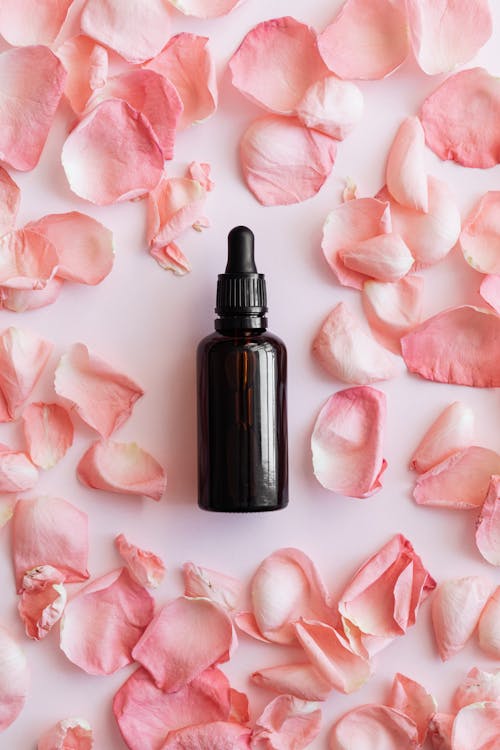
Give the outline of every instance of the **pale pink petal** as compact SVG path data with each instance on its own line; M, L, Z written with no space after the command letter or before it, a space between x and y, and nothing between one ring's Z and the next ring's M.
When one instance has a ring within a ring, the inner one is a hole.
M157 185L161 177L164 162L162 150L155 133L147 118L123 101L112 99L100 103L76 125L67 138L62 149L62 163L71 189L79 196L99 205L106 205L139 197L147 193ZM125 152L128 159L122 158Z
M252 612L239 612L234 617L235 625L244 633L254 639L266 643L271 643L272 641L260 632L256 619Z
M344 302L339 302L324 321L312 344L312 352L321 365L335 378L346 383L364 385L395 377L403 372L401 361L379 344L354 316Z
M492 21L488 0L476 0L472 3L468 0L408 0L406 6L412 46L417 62L425 73L433 75L450 71L459 65L470 61L492 35Z
M455 453L474 445L475 427L475 419L473 410L463 402L455 401L444 409L428 429L413 454L409 467L420 473L426 472Z
M160 557L153 553L128 542L126 538L123 534L119 534L115 539L115 545L120 555L124 561L131 575L137 583L143 586L155 588L163 581L166 572L164 563Z
M4 495L0 495L0 531L4 525L5 526L12 517L14 512L14 508L17 501L16 497L10 494L6 494Z
M289 695L283 695L276 698L269 703L257 720L252 733L251 742L251 750L304 750L319 734L321 722L321 712L316 703L303 701Z
M389 152L386 169L386 176L387 188L394 199L400 204L414 210L428 212L428 184L424 161L425 145L425 135L420 120L416 117L408 117L401 124L395 136Z
M461 71L449 77L424 101L420 116L425 132L427 145L443 160L453 160L464 166L471 167L488 168L500 162L500 134L497 126L500 115L500 82L498 78L489 74L485 69L478 67Z
M465 578L449 580L439 585L432 600L432 618L437 647L442 660L446 661L460 651L465 645L475 630L484 607L492 592L493 586L489 580L478 576L470 576Z
M184 583L184 595L188 597L205 597L211 599L225 609L231 611L235 610L243 590L243 585L241 581L235 578L205 567L199 566L191 562L185 562L182 568Z
M491 476L487 494L481 509L476 528L476 543L480 552L484 558L493 565L500 566L500 475Z
M207 669L176 692L165 692L156 686L145 668L139 668L131 675L114 696L113 705L114 715L125 743L130 750L160 750L169 732L189 725L228 720L231 711L229 681L223 673L216 668Z
M357 194L357 189L358 191L357 184L348 176L345 181L345 187L342 194L342 199L344 203L351 200L357 199L358 195Z
M60 721L52 728L42 735L38 742L37 750L92 750L93 746L93 736L91 726L86 720L79 718L69 718Z
M73 443L74 429L70 418L66 410L61 405L54 403L39 403L30 403L25 409L22 416L24 433L30 457L34 464L44 469L51 468L62 459Z
M0 333L0 391L6 406L7 416L0 421L10 421L16 418L18 410L28 399L40 377L50 355L53 347L51 343L26 330L11 327Z
M433 750L452 750L451 739L452 728L455 716L451 714L436 713L431 719L429 725L429 738L431 742Z
M459 237L461 225L460 213L449 186L440 180L428 175L428 209L426 213L405 207L393 200L385 186L377 195L378 199L390 202L393 230L403 238L419 266L427 266L438 262L444 258L454 246Z
M57 252L52 242L33 231L22 229L9 232L0 237L0 285L5 288L36 290L45 287L57 270L58 258Z
M13 557L17 591L21 592L24 575L29 571L43 565L50 565L64 574L64 580L68 582L84 581L90 576L87 569L88 549L88 515L65 500L47 496L42 496L35 499L20 499L16 504L12 521Z
M198 181L207 192L213 191L215 185L214 181L211 178L211 165L208 163L194 161L189 164L187 172L189 178Z
M401 353L400 339L422 321L423 315L423 302L424 280L421 276L409 275L393 283L368 280L363 285L362 299L365 315L375 338L385 347L397 354Z
M309 663L289 664L276 666L254 672L251 676L252 681L257 685L281 694L290 694L306 701L323 701L328 697L332 690L330 683Z
M455 718L452 731L452 750L497 750L500 733L500 702L486 702L472 704L461 709Z
M336 141L323 133L306 128L295 118L279 116L269 116L255 120L246 131L240 143L240 161L245 181L249 189L260 203L267 206L276 205L287 205L303 201L315 195L321 188L330 174L335 160L336 152Z
M389 706L399 711L412 719L417 727L419 744L424 744L427 735L429 723L437 709L437 703L433 696L427 692L423 686L402 674L396 673L393 683L389 702Z
M236 643L236 638L230 618L224 610L206 598L195 599L180 597L162 607L151 622L133 650L133 658L149 671L158 687L167 692L174 692L180 689L210 666L227 661Z
M23 708L28 691L30 679L28 665L24 653L14 639L4 628L0 626L0 732L6 729L14 722Z
M460 237L460 245L466 261L476 270L485 274L500 274L500 191L488 191L473 208L463 225Z
M495 591L486 604L479 621L478 629L479 645L482 650L490 656L496 659L500 659L500 587Z
M131 577L126 568L119 568L89 583L68 601L61 624L61 633L60 646L69 660L86 672L94 675L111 674L133 661L132 651L153 616L154 608L154 601L146 589L135 582Z
M73 0L45 0L41 2L37 0L2 0L0 7L0 33L8 43L14 46L37 45L50 45L57 36L63 24Z
M428 319L401 339L403 357L409 370L429 380L479 387L493 387L500 386L500 369L498 365L500 358L500 317L487 310L466 305L446 310Z
M453 704L456 711L460 710L464 706L479 702L488 701L500 701L500 668L493 672L488 672L475 668L470 670L465 679L459 686L455 692L453 699Z
M156 246L152 246L150 250L150 254L164 270L171 270L177 276L182 276L191 271L191 266L188 260L182 251L175 242L171 242L167 245L162 247Z
M32 488L38 483L38 472L36 468L25 453L13 450L0 443L0 493L21 492Z
M74 111L80 115L84 110L94 90L102 88L106 83L108 72L108 54L106 49L85 35L79 35L67 39L57 50L57 54L67 71L67 75L64 93Z
M414 260L406 244L399 235L392 233L378 235L354 244L339 253L340 260L350 269L380 281L394 282L402 278L411 270Z
M362 289L364 281L369 280L366 276L346 268L342 262L339 254L341 250L345 250L360 242L378 235L391 232L391 221L389 204L372 198L355 198L339 205L330 212L323 227L322 249L327 262L341 284L358 289Z
M187 33L181 33L172 37L162 51L144 66L162 75L174 85L182 102L183 108L178 121L177 127L181 130L206 119L214 113L217 107L218 97L215 63L210 50L208 37Z
M385 750L415 750L419 746L417 728L414 722L403 713L387 706L370 704L353 709L340 718L331 731L329 738L329 750L345 750L352 748L358 750L373 750L377 748Z
M463 510L478 508L482 505L487 494L491 475L500 473L500 454L488 449L478 446L472 446L453 454L418 477L413 494L415 501L419 504Z
M164 248L178 238L180 234L194 224L203 214L205 208L206 190L198 181L185 178L162 178L154 190L149 193L148 202L148 224L147 233L148 243L156 248ZM169 251L175 253L176 245Z
M118 53L129 62L140 63L157 55L170 37L170 14L167 3L162 0L126 0L125 4L123 0L86 0L80 19L81 29L85 34Z
M318 43L321 54L329 68L341 78L350 79L378 79L387 76L399 67L405 59L409 50L407 23L404 12L394 3L389 0L346 0L334 20L319 36Z
M56 370L54 383L56 392L73 404L79 416L104 437L108 437L129 418L134 404L144 393L141 387L125 375L115 370L100 358L92 354L84 344L78 343L72 346L68 353L62 356Z
M487 275L482 280L479 291L482 298L500 315L500 275Z
M215 750L249 750L251 730L247 727L231 722L215 722L196 725L173 731L168 736L166 741L160 750Z
M10 176L6 170L0 167L0 236L14 228L20 202L20 189Z
M336 690L343 693L350 693L356 691L368 680L372 673L372 666L370 661L353 652L348 641L338 630L324 623L315 621L300 620L295 626L296 635L309 660L325 680Z
M242 1L240 0L170 0L171 4L181 12L186 15L202 18L210 18L228 14L234 8Z
M362 118L364 106L362 93L358 87L351 82L340 79L335 76L327 76L318 81L313 82L305 92L296 109L298 118L308 127L319 131L339 140L343 140L353 129Z
M44 638L55 624L60 620L66 604L66 591L63 584L65 576L62 572L49 565L42 565L26 572L23 578L21 595L18 607L21 618L24 623L27 636L37 640Z
M99 222L93 218L77 211L72 211L65 213L47 215L27 225L27 228L47 238L55 248L58 258L57 277L72 281L94 285L100 283L110 272L113 266L114 259L113 236L112 232Z
M58 104L63 92L66 75L63 65L51 50L44 46L38 45L27 47L10 49L0 54L0 158L16 169L23 171L34 169L39 160L55 115Z
M367 385L343 390L332 395L322 408L317 418L311 439L311 445L314 473L318 480L325 488L343 495L360 498L369 496L381 488L380 478L387 465L382 456L385 424L386 405L385 394Z
M123 494L145 496L159 501L164 493L166 485L166 474L162 467L153 456L142 449L135 443L121 443L109 440L94 442L80 460L77 469L77 476L82 483L93 488Z
M15 312L24 312L28 310L37 309L51 304L57 300L64 282L56 276L53 276L42 289L30 290L24 290L0 287L0 307Z

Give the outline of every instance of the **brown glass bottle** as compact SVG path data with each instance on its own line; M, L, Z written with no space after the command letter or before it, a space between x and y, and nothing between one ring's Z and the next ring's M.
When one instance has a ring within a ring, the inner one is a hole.
M275 510L285 507L288 501L287 417L286 398L287 357L284 343L277 337L267 332L265 285L263 276L257 273L253 258L253 234L245 227L236 227L229 235L228 263L225 273L219 275L215 326L217 330L199 343L197 354L198 389L198 475L199 485L198 504L203 509L221 512L249 512Z

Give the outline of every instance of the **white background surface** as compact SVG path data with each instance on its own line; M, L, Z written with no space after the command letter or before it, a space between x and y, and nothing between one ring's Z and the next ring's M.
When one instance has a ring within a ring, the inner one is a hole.
M23 190L19 226L50 212L78 209L98 218L115 232L116 260L112 274L97 288L66 284L56 305L22 315L0 312L2 326L21 325L53 340L56 350L32 400L53 400L52 375L61 352L79 340L145 386L146 394L136 405L132 417L114 437L120 440L136 440L164 463L168 472L168 491L161 502L92 491L77 484L75 466L95 434L76 418L76 442L60 465L41 476L40 491L64 497L89 513L91 536L89 568L94 578L120 565L112 540L121 531L132 541L162 555L168 568L167 579L156 595L158 605L182 591L179 567L187 559L247 579L264 556L280 546L298 546L316 561L330 589L338 594L357 567L398 531L408 536L435 579L483 573L499 580L498 572L482 560L474 545L474 514L417 507L410 498L414 476L406 469L411 452L432 420L450 402L459 398L476 410L478 443L499 450L499 392L430 383L409 375L377 386L389 396L385 455L389 463L380 493L363 501L336 496L323 489L312 476L309 440L316 413L329 395L343 386L326 376L310 357L311 340L325 315L341 298L360 310L359 293L339 287L323 259L320 248L321 228L328 211L338 203L347 176L357 182L360 195L371 195L381 187L387 150L400 120L417 109L444 77L426 77L410 59L388 80L361 83L366 106L364 121L340 147L334 172L318 196L298 206L265 209L247 192L239 173L236 146L246 126L263 112L232 89L225 63L248 30L263 19L289 14L321 30L334 16L338 1L249 0L227 17L202 22L173 13L173 33L186 30L210 36L220 75L220 106L214 118L179 135L171 175L193 159L211 162L216 186L206 208L214 226L200 235L191 230L178 242L192 261L193 273L181 279L161 270L145 251L145 202L128 203L100 209L71 194L58 158L73 117L63 103L38 167L29 174L12 174ZM251 227L256 235L258 268L267 275L270 329L286 340L289 359L290 506L283 512L252 516L225 516L201 512L196 503L195 350L198 340L212 330L216 276L224 267L226 233L240 222ZM7 527L0 531L0 621L22 640L32 669L32 685L24 712L0 738L0 750L34 750L38 736L59 719L72 715L86 716L95 730L95 750L122 750L124 746L111 713L111 696L133 670L131 666L110 677L90 677L71 664L59 649L57 628L42 643L28 641L17 617ZM432 639L429 601L422 608L416 627L380 654L376 674L360 691L348 697L333 693L324 706L323 732L311 747L315 750L326 748L327 731L344 710L366 702L383 702L396 670L420 681L438 697L440 710L446 711L455 685L473 665L492 669L495 665L470 644L446 665L440 662ZM467 266L456 248L442 264L426 271L426 317L451 304L478 303L479 276ZM297 659L297 650L255 644L243 637L231 664L223 666L237 689L249 691L254 719L272 695L247 683L252 670ZM448 180L464 215L483 192L499 187L499 167L485 171L444 164L428 151L428 172ZM496 32L475 61L499 76L500 8L495 0ZM20 424L0 426L0 441L23 448Z

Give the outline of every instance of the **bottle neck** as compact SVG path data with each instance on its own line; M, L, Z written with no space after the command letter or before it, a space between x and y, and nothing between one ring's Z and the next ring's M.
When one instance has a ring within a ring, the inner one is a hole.
M261 314L249 314L245 315L236 315L232 316L228 315L224 315L217 318L214 322L215 330L221 333L232 335L248 333L259 333L267 330L268 323L267 318Z

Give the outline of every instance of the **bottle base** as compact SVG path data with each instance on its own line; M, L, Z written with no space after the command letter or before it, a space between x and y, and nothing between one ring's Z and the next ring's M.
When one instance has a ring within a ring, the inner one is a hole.
M264 506L257 506L242 508L221 507L213 505L208 506L198 503L198 507L202 510L209 512L232 514L240 514L259 513L277 511L287 508L288 500L278 505Z

